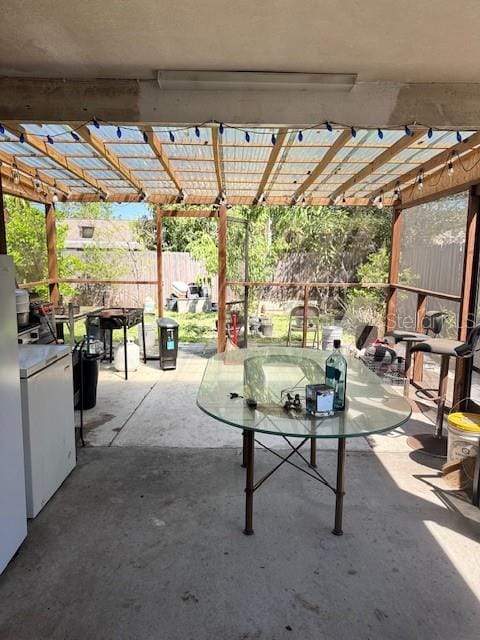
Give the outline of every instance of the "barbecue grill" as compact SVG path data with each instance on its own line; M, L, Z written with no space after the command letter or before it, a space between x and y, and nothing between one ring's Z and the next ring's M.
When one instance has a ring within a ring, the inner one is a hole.
M127 330L141 323L143 342L145 345L145 338L144 317L143 308L112 307L93 313L87 315L87 331L90 335L90 326L96 326L105 336L105 332L109 332L110 336L109 346L109 361L112 362L113 358L113 347L112 334L114 330L123 329L124 354L125 366L125 379L128 379L127 342ZM146 355L144 352L144 363L146 363Z

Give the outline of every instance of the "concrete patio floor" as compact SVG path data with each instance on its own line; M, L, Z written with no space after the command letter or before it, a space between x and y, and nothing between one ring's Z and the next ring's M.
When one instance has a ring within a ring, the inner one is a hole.
M196 349L183 349L176 372L161 372L153 361L123 382L120 374L107 369L102 370L97 408L87 413L87 447L80 450L77 468L30 526L27 540L0 579L0 640L85 640L196 640L365 639L477 639L480 626L480 511L447 489L438 472L439 461L412 453L405 444L405 433L431 430L430 409L423 407L405 427L387 435L348 442L344 537L332 536L334 495L327 489L285 466L255 494L254 537L242 535L244 470L240 466L239 433L204 416L195 406L196 390L206 361ZM335 457L331 442L319 456L319 465L329 479L334 479ZM257 473L266 472L272 465L271 454L258 450Z

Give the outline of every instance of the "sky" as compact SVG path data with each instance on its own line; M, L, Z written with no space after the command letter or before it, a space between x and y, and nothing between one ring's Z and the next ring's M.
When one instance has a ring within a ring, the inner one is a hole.
M148 207L145 203L123 203L125 204L112 203L112 208L114 217L124 219L136 219L144 215L150 215Z

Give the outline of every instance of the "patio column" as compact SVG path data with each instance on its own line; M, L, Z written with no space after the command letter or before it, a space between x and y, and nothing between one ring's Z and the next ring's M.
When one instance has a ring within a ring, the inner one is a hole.
M477 193L478 186L470 187L466 228L463 272L462 279L460 308L459 313L457 339L463 341L467 340L469 332L474 325L476 320L480 242L480 231L479 218L480 197ZM457 357L455 371L455 381L453 397L453 404L458 403L469 395L473 358L466 360Z
M156 245L157 253L156 257L157 265L157 312L159 318L163 317L164 312L163 307L164 307L163 300L163 256L162 252L163 230L163 218L162 211L159 205L156 206Z
M57 248L56 221L55 208L53 203L45 205L46 232L48 265L48 276L49 280L54 281L49 283L50 301L55 305L57 305L59 301L59 282L58 284L59 275L57 255Z
M389 281L390 285L398 282L400 255L401 227L402 223L402 210L396 207L393 212L391 240L391 250L389 274ZM391 286L388 290L386 304L386 315L385 328L387 332L392 331L396 325L397 289Z
M5 215L3 201L2 179L0 173L0 254L7 254L6 230L5 219Z
M219 353L225 351L226 345L226 292L227 270L227 209L225 205L220 205L218 212L218 311L217 334L217 350Z

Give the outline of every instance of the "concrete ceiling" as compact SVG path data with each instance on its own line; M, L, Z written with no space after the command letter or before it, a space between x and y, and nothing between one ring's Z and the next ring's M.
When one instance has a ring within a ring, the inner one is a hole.
M427 2L415 0L265 0L259 2L240 0L180 0L166 2L155 0L123 0L115 2L88 0L77 2L57 0L3 0L0 24L0 74L10 76L88 78L152 78L156 69L211 69L358 73L359 80L405 82L480 82L480 3L476 0L438 0Z

